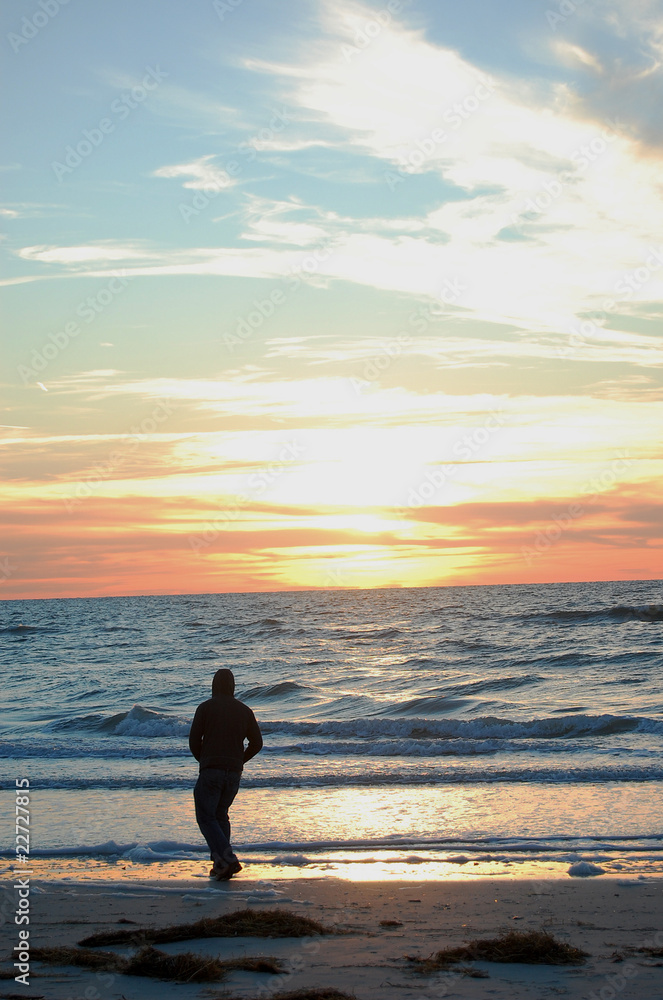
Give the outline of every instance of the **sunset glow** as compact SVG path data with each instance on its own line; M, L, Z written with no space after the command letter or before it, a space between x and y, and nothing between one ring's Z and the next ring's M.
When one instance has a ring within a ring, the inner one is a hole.
M266 0L246 0L221 19L212 3L137 5L66 6L30 41L7 43L12 102L5 109L5 133L14 137L3 162L3 400L0 435L3 488L0 598L16 598L658 578L661 574L663 219L657 114L648 75L662 51L660 11L651 3L582 5L553 30L542 6L523 1L485 14L491 29L479 35L470 12L434 4L295 3L286 19ZM28 4L4 9L5 36L16 34Z

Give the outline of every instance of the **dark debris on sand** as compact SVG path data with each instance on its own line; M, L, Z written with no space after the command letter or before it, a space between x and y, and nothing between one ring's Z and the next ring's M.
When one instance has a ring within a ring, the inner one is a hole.
M116 971L118 962L122 959L110 952L94 952L75 947L63 946L47 947L35 948L31 950L31 957L35 960L51 965L72 965L85 967L103 971Z
M271 994L271 1000L356 1000L355 995L342 992L332 988L324 988L312 987L294 991L280 992ZM263 1000L263 998L238 998L228 997L223 1000Z
M168 955L147 945L131 958L125 961L119 971L126 975L133 975L182 982L201 982L220 981L227 978L228 970L225 963L213 958L206 958L190 953Z
M147 945L128 959L110 952L94 952L83 948L67 947L40 948L33 951L33 959L52 965L74 965L127 975L142 976L180 982L216 982L226 980L229 971L235 970L276 974L284 973L286 969L279 960L271 957L251 957L222 960L197 955L190 952L170 955Z
M587 953L575 947L559 941L546 932L540 931L523 932L509 931L496 938L471 941L465 946L440 950L427 959L416 958L408 956L408 960L414 963L418 971L425 973L447 969L462 962L473 961L485 961L501 963L510 963L556 965L580 965L584 963Z
M0 992L0 1000L27 1000L46 1000L44 995L17 993L10 993Z
M187 924L172 925L164 928L141 928L97 933L83 939L78 943L85 948L119 944L155 944L214 937L252 936L273 938L290 937L305 937L344 933L336 929L326 927L318 922L286 910L270 910L254 911L243 909L222 916L206 918Z
M287 971L282 962L276 958L256 956L247 956L234 959L227 959L222 961L227 970L232 970L276 974L282 974Z

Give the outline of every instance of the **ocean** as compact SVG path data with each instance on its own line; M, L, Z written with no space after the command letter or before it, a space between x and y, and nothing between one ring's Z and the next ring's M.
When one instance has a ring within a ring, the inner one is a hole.
M235 672L238 697L252 707L264 733L265 749L246 766L238 799L232 808L233 840L248 870L263 878L295 873L317 876L451 878L489 874L557 876L575 870L644 879L663 873L663 696L663 606L660 581L125 597L2 602L0 632L5 704L0 732L3 817L13 815L15 779L29 779L31 859L37 873L62 877L132 877L203 873L207 852L195 822L191 792L198 770L186 743L194 707L210 695L213 672L222 665ZM7 820L0 841L6 867L14 856L14 827Z

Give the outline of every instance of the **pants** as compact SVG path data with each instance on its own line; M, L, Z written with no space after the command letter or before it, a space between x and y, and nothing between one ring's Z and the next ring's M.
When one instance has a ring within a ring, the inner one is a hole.
M238 860L233 851L230 841L231 831L228 810L238 792L241 774L233 771L210 768L201 769L193 794L194 796L196 819L199 827L209 847L212 860L227 864Z

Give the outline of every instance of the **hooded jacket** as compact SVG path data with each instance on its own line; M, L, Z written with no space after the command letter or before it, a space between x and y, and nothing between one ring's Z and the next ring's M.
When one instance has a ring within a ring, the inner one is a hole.
M215 674L212 686L212 697L198 706L190 729L189 746L192 755L199 761L201 769L212 768L241 772L244 764L261 750L263 743L261 732L252 710L234 697L234 676L229 669L220 669ZM244 747L244 740L248 740L248 747Z

